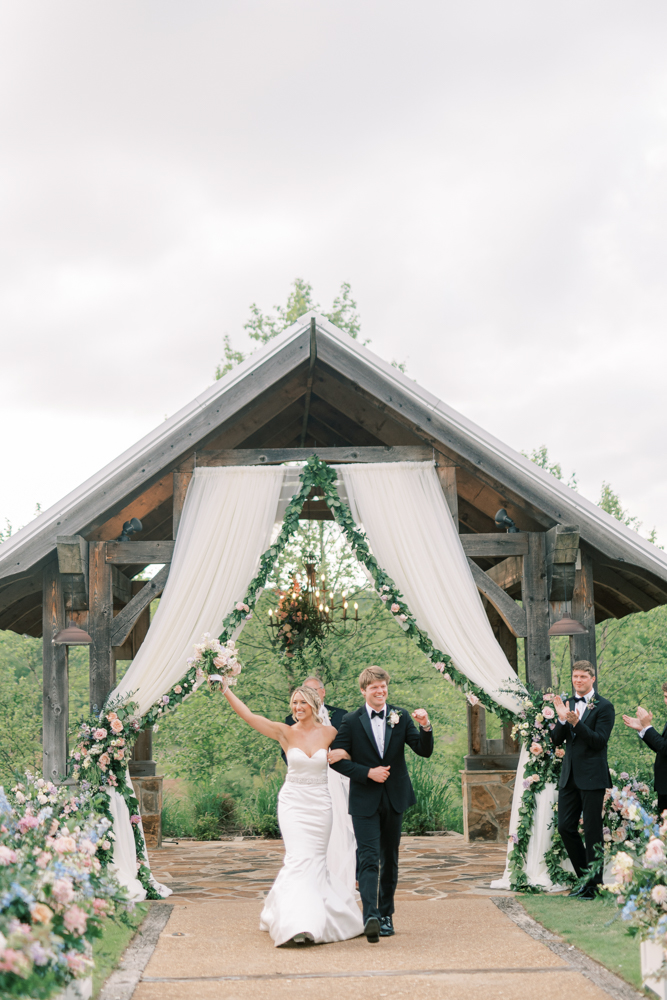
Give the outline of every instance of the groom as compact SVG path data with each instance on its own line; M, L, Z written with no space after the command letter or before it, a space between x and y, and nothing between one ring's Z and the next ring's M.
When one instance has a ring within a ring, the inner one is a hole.
M359 889L363 905L364 933L370 943L376 943L380 936L393 936L394 895L398 876L398 856L403 812L416 801L404 757L405 744L422 757L430 757L433 751L433 733L426 710L420 709L412 714L420 729L416 728L406 711L387 704L389 673L377 666L370 666L361 673L358 683L366 702L361 708L345 716L330 750L344 749L352 758L332 764L333 768L350 778L349 807L357 843Z

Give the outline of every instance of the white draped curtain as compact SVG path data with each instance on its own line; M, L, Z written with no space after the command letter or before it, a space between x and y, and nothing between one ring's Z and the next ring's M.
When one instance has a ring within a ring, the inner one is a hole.
M284 468L229 467L197 469L192 478L183 510L168 579L158 608L139 652L110 698L125 697L136 701L142 715L185 674L193 646L206 631L217 636L222 630L222 622L237 602L242 600L258 568L259 558L269 545L284 475ZM125 802L116 790L110 790L115 835L113 865L122 884L127 887L133 899L144 899L145 893L137 879L135 843ZM172 891L154 882L163 897Z
M405 462L337 466L338 475L343 479L353 517L364 527L376 560L396 583L422 630L426 631L435 646L450 655L456 667L500 704L514 711L517 706L516 697L502 691L516 684L516 675L493 634L432 462L418 463Z

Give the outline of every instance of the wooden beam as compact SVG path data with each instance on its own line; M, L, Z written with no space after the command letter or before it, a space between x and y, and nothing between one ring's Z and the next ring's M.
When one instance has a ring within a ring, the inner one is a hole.
M545 533L531 532L528 536L528 550L523 561L524 571L522 585L522 602L526 615L527 635L525 643L526 675L528 682L533 686L544 691L552 685L550 641L548 633L549 627L549 606L547 586L546 550Z
M131 566L136 565L166 564L171 562L175 542L171 540L146 542L140 541L116 542L109 542L103 543L106 548L106 562L110 564Z
M496 609L503 620L514 636L525 637L527 633L525 611L494 582L472 559L468 558L468 562L476 585L478 589Z
M514 672L518 675L518 651L516 638L496 610L491 605L487 605L486 611L495 637ZM518 740L513 740L511 736L512 723L504 723L503 728L503 754L514 754L519 752L520 748Z
M305 444L307 432L314 373L317 356L316 318L311 316L310 327L309 360L309 364L304 405L303 421L300 439L300 447L303 448Z
M140 616L146 607L163 592L169 573L170 566L165 564L152 580L146 582L142 588L118 614L113 620L111 632L111 645L115 647L122 646L130 634Z
M132 599L132 581L116 565L112 565L112 593L115 600L119 603L125 605Z
M314 453L323 461L330 463L367 463L401 461L427 461L433 459L433 450L429 447L402 446L396 447L363 447L349 446L338 448L322 448L316 447L304 448L264 449L223 449L215 451L206 450L197 453L197 464L201 466L240 466L281 464L286 462L307 461Z
M39 573L24 577L4 587L0 591L0 617L7 612L17 603L27 597L41 593L43 584L43 571L41 569ZM1 628L9 628L10 626L2 624Z
M642 612L647 612L658 606L659 602L613 571L610 567L594 562L593 567L593 576L596 583L605 587L621 598L623 602L628 601L635 606L636 610Z
M578 621L588 629L588 633L570 636L570 651L571 663L583 659L588 661L597 667L595 620L594 574L592 558L588 548L582 545L580 567L576 572L571 608L572 617Z
M44 568L43 578L43 775L47 779L57 783L66 777L67 739L69 704L68 660L67 647L53 644L53 637L66 626L64 600L61 575L58 571L58 563L54 560Z
M115 685L115 663L111 646L111 631L113 619L112 567L106 559L107 542L90 542L89 551L89 597L88 630L93 643L89 646L90 664L90 702L91 712L100 712L108 695ZM116 543L130 546L133 543Z
M504 591L508 591L522 582L523 574L523 564L521 556L511 556L486 570L487 575Z
M88 534L89 540L111 540L116 538L121 534L123 524L132 517L136 517L143 522L163 503L170 498L172 491L172 476L168 474L163 476L148 489L122 508L119 512L98 526Z
M575 565L578 557L580 535L578 526L558 524L551 528L546 534L547 585L550 601L571 601L575 579Z
M444 495L457 531L459 530L458 496L457 491L457 472L456 467L450 464L445 464L444 456L437 454L436 472Z
M459 528L459 533L494 534L492 533L501 534L496 528L493 518L484 513L476 508L461 495L460 488L460 470L457 470L457 493Z
M172 538L176 538L182 512L188 488L192 478L192 472L173 472L173 529Z
M506 557L512 555L527 555L530 533L518 532L514 533L465 534L460 536L462 547L467 556L478 557Z

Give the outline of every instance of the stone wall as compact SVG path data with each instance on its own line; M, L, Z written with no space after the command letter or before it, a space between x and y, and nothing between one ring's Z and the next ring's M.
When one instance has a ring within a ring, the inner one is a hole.
M139 811L141 816L145 839L148 848L153 849L161 847L162 843L161 816L162 808L163 776L150 776L144 777L132 776L132 784L139 803Z
M482 770L474 771L466 770L461 772L462 780L464 835L468 842L476 841L503 842L508 839L511 805L516 777L516 770Z

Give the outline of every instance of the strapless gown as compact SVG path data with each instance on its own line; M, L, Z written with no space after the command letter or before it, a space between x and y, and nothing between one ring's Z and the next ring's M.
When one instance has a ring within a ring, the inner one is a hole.
M332 806L328 783L327 751L321 748L311 757L298 748L290 748L287 753L288 772L278 797L278 820L285 847L284 863L266 900L260 919L260 930L268 931L276 946L282 945L298 934L305 934L316 943L334 942L359 936L363 930L362 914L351 891L327 867L327 851L332 825Z

